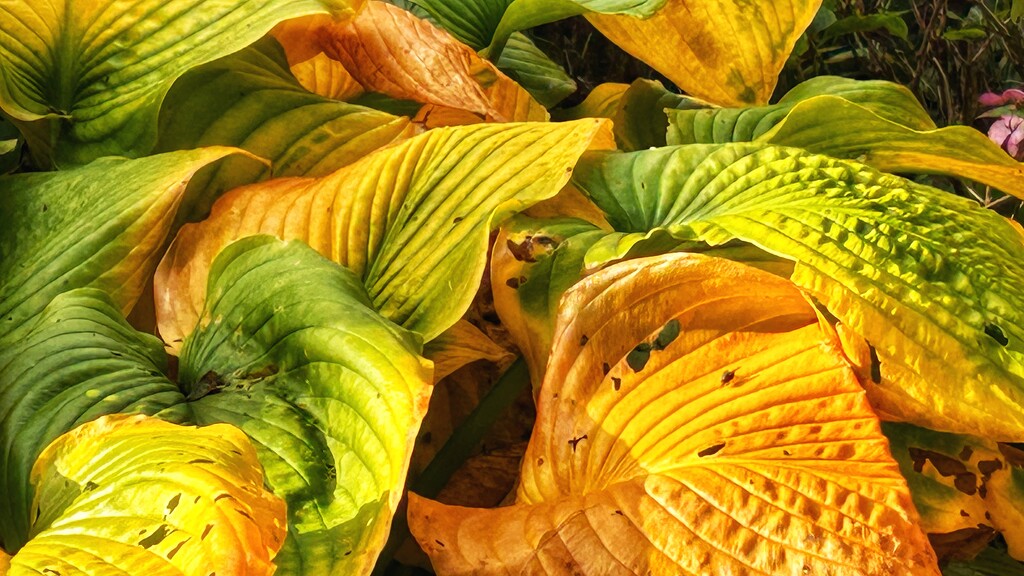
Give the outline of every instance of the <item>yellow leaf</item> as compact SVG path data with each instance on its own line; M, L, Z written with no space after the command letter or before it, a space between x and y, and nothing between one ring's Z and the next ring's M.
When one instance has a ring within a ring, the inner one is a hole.
M866 574L939 575L935 557L917 521L910 494L857 380L829 335L823 332L802 293L786 280L733 262L688 253L618 263L585 279L563 296L552 354L538 402L537 422L524 459L515 506L490 510L450 507L411 495L409 517L411 529L440 574L568 573L579 574Z
M332 99L346 101L361 95L365 90L340 63L328 57L322 52L313 57L298 64L291 65L289 69L302 86L311 92Z
M142 415L105 416L81 426L55 440L39 455L32 472L37 512L32 538L11 560L10 575L48 573L70 575L146 574L204 576L214 572L225 574L269 575L275 571L272 562L286 535L285 503L264 488L262 469L247 435L231 425L220 424L199 428L180 426Z
M301 239L325 256L353 270L362 279L375 306L385 317L422 334L428 342L458 320L470 303L485 269L487 239L491 228L515 212L556 194L568 179L578 158L607 126L607 121L589 119L566 123L483 124L434 130L371 154L325 177L279 179L233 190L218 199L208 220L183 227L162 261L155 280L158 323L162 337L174 348L193 329L203 308L209 266L216 254L233 240L260 232L284 239Z
M653 17L644 20L622 15L587 14L587 18L607 37L628 52L652 66L689 94L722 105L746 105L767 102L775 87L778 75L799 37L810 23L821 4L821 0L725 0L713 2L698 0L670 0Z

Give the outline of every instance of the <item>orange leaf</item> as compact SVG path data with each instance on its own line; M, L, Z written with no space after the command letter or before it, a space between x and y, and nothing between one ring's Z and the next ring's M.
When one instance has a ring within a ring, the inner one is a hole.
M483 89L473 76L474 65L479 58L471 48L459 42L446 32L404 10L382 2L372 1L357 17L345 23L318 28L317 35L325 54L341 63L365 89L386 94L393 97L458 108L486 115L494 111Z
M539 397L537 423L524 459L516 506L491 510L452 507L410 496L409 526L440 574L570 573L579 574L883 574L939 575L935 557L921 529L907 488L863 392L831 336L823 332L803 295L789 281L730 261L690 254L674 254L618 264L586 278L563 297L551 359Z

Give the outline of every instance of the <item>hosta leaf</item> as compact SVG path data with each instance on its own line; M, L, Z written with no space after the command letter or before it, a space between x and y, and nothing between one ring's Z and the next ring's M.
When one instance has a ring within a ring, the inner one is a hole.
M908 482L916 506L922 517L922 529L929 533L949 533L959 530L989 527L1003 533L1011 555L1024 560L1024 463L1018 450L978 437L937 432L908 424L886 423L882 428L890 442L891 450Z
M413 129L408 119L319 96L304 89L292 76L280 46L270 37L254 46L190 72L180 79L169 92L161 112L159 150L175 150L214 145L235 145L272 162L269 166L244 157L232 158L199 173L190 184L178 219L200 219L208 213L213 201L227 190L272 176L321 176L351 163L375 149L412 135Z
M28 538L32 494L28 474L41 451L53 440L77 426L106 414L138 412L156 414L167 420L188 422L191 414L181 404L185 398L165 375L167 361L159 339L133 331L104 292L94 289L78 289L57 296L41 313L31 319L19 333L19 337L0 348L0 471L0 495L0 537L9 550L17 550Z
M208 270L215 254L233 239L260 232L304 240L322 254L354 270L363 281L376 307L388 318L423 335L428 342L457 321L469 305L485 268L487 239L491 228L516 211L556 194L591 141L607 128L603 120L585 120L569 123L484 124L434 130L372 154L321 179L283 179L234 190L218 200L208 221L183 227L158 270L156 284L159 327L165 341L172 344L190 332L200 317Z
M954 561L945 566L942 572L943 576L1024 576L1024 564L1009 557L1005 551L989 547L984 550L975 558L969 561Z
M291 73L302 86L311 92L335 100L346 101L358 97L364 93L364 89L339 62L330 58L321 52L314 57L290 67Z
M454 107L483 115L494 111L476 77L480 60L472 49L454 39L443 30L401 9L379 1L371 0L365 10L349 22L323 27L318 31L325 54L341 63L364 88L398 98Z
M198 424L226 422L241 428L254 442L271 490L288 502L289 536L276 562L283 574L361 574L370 568L386 538L391 517L399 501L416 432L428 402L431 378L429 364L419 357L420 339L378 316L356 275L324 258L303 243L261 236L241 240L225 248L214 262L209 275L209 297L200 324L184 343L179 376Z
M738 238L797 262L791 279L821 301L837 318L872 344L881 363L879 383L867 382L872 401L882 411L934 429L975 434L998 440L1024 440L1024 339L1023 265L1024 237L1003 218L973 202L850 162L793 149L756 144L681 146L627 154L595 153L578 168L576 183L605 211L612 226L621 233L614 250L587 254L588 263L620 257L648 236L667 232L678 238L719 244Z
M785 280L728 261L694 255L672 255L615 265L583 280L563 298L552 357L539 398L537 423L526 454L515 506L488 510L451 507L416 497L410 498L410 526L438 572L448 574L558 573L593 574L938 574L934 555L918 526L909 494L861 387L799 290Z
M613 119L624 93L629 89L630 85L619 83L602 83L594 88L580 104L568 109L553 111L554 118L559 121L572 120L589 117Z
M798 39L816 14L821 0L731 0L712 3L697 2L693 0L670 0L653 17L643 20L621 16L588 15L588 19L606 36L626 51L652 66L689 94L722 105L747 105L767 102L775 87L778 75Z
M508 332L526 360L535 392L539 391L551 349L555 318L562 293L578 281L583 273L583 259L588 248L607 233L591 223L573 218L539 220L518 215L503 226L495 241L490 270L492 291L495 309Z
M652 147L665 146L669 122L666 112L666 108L699 109L707 107L706 103L676 94L668 90L658 81L637 78L622 95L613 118L615 135L620 148L627 151L643 150Z
M433 0L411 0L423 8L444 28L465 43L478 50L486 48L491 57L500 57L507 42L514 32L588 12L623 14L639 17L648 17L665 4L664 0Z
M36 173L0 177L0 187L4 192L4 209L0 211L0 337L8 334L41 310L59 293L78 287L94 287L110 292L115 306L125 314L133 307L155 267L186 185L196 170L239 150L219 146L131 160L109 158L99 160L85 167L54 173Z
M183 427L146 416L108 416L79 427L55 440L40 456L31 473L35 491L34 507L39 513L32 527L33 539L11 559L10 576L33 574L233 574L272 575L271 561L285 538L285 503L264 489L263 475L250 441L232 426Z
M495 63L497 67L522 86L540 103L546 107L552 107L577 90L576 83L565 71L562 67L553 61L524 34L516 32L510 38L500 57Z
M0 108L20 123L39 164L82 164L106 155L140 156L147 153L155 142L159 106L171 83L188 69L231 53L257 40L279 21L308 14L330 12L338 16L355 11L361 0L231 0L214 4L182 0L145 0L125 6L110 0L95 0L71 3L57 0L16 0L0 9L0 70Z
M510 361L513 355L497 344L478 328L466 320L460 320L424 347L424 356L433 362L434 366L433 378L435 383L462 367L473 362L485 360L495 363Z
M830 76L821 76L801 83L788 92L778 103L773 105L730 108L711 108L667 111L669 122L666 142L672 145L699 143L721 143L750 141L759 138L785 119L797 105L817 96L834 96L862 106L882 118L914 130L924 131L933 130L937 127L912 93L905 86L885 81L862 81ZM833 136L849 137L859 132L860 124L843 122L841 132ZM821 121L833 117L835 111L821 110ZM830 128L835 131L838 126L834 125Z
M821 96L796 105L786 118L759 139L775 144L805 148L811 151L838 157L856 159L882 171L941 174L972 179L1024 199L1024 163L1017 162L981 132L969 126L951 126L933 130L917 131L881 117L866 107L833 96Z

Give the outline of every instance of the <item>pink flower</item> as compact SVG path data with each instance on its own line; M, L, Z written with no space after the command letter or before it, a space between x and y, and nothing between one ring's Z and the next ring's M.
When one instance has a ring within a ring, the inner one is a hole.
M987 107L994 107L1006 104L1013 104L1024 103L1024 90L1018 89L1008 89L1000 95L990 92L983 94L979 97L979 103Z
M1024 146L1021 145L1024 140L1024 117L1013 115L1005 115L996 119L995 123L991 126L988 132L989 138L1009 153L1014 158L1020 160L1024 160Z

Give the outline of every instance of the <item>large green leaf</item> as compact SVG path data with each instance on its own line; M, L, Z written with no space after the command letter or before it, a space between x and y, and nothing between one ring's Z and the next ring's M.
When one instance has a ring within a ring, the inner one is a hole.
M285 537L285 504L264 488L263 475L250 441L238 430L224 424L201 428L183 427L140 415L105 417L82 426L52 442L40 456L31 473L34 490L32 538L11 560L9 576L51 575L109 576L116 574L244 574L252 576L268 576L275 572L271 561Z
M148 152L155 142L158 107L172 82L190 68L234 52L258 39L282 20L317 13L332 13L339 16L353 12L363 3L357 0L231 0L213 3L190 0L145 0L125 5L114 0L13 0L0 8L0 107L20 124L40 165L83 164L105 155L139 156Z
M351 163L375 149L411 135L412 129L409 119L313 94L301 86L291 74L284 52L274 39L268 37L245 50L193 70L177 81L168 94L161 111L158 150L167 151L214 145L236 146L271 161L270 166L244 157L231 158L196 175L189 186L178 218L200 219L208 213L213 201L227 190L272 176L321 176Z
M931 130L936 127L927 113L909 90L901 85L884 81L860 81L831 76L821 76L801 83L788 92L777 104L763 106L714 108L667 111L669 122L666 143L673 145L700 143L721 143L750 141L758 138L783 121L798 104L814 97L828 95L839 97L861 105L883 118L915 130ZM858 125L844 125L837 135L852 134L860 130ZM824 112L821 121L832 115Z
M866 383L873 401L886 412L934 429L977 434L999 440L1024 440L1024 238L1008 221L976 203L853 163L794 149L757 144L677 146L634 153L592 153L578 167L574 180L606 214L617 233L593 245L586 257L591 264L617 259L660 229L681 240L701 240L717 245L737 238L796 261L792 280L820 300L838 319L871 342L881 363L879 381Z
M58 294L79 287L95 287L109 292L116 307L125 314L132 308L154 270L186 185L196 170L239 150L223 147L210 148L165 154L134 160L109 158L96 161L85 167L54 173L37 173L0 177L4 206L0 213L0 339L41 310Z
M279 179L229 192L217 202L209 219L181 229L155 276L160 334L172 345L191 331L202 311L208 266L220 249L236 238L259 232L303 240L328 257L354 270L362 279L377 309L386 317L423 335L428 341L455 323L470 305L485 269L489 232L509 216L556 194L567 181L579 156L607 129L605 120L588 119L565 123L482 124L433 130L374 153L321 179Z
M386 538L391 518L398 504L416 434L429 399L431 375L428 362L420 358L420 339L386 320L376 313L358 277L297 241L285 242L263 236L245 239L228 246L215 261L209 275L209 294L199 327L186 340L181 357L180 382L190 401L197 423L229 422L244 430L254 442L271 489L288 502L289 536L276 561L282 574L361 574L372 566Z
M492 57L500 57L507 41L514 32L584 13L621 14L637 17L647 17L652 15L665 4L666 0L434 0L411 0L416 4L425 9L438 23L461 41L478 50L486 49L485 53Z
M77 426L106 414L140 412L177 422L189 422L190 414L176 385L165 376L166 357L159 339L135 331L129 326L106 294L99 290L84 287L59 295L39 314L31 319L13 340L0 347L0 471L0 538L9 551L17 551L29 538L31 492L29 473L40 452L54 439Z

